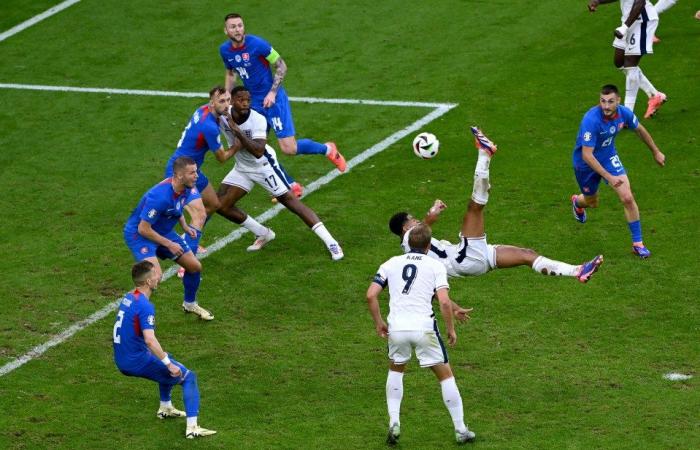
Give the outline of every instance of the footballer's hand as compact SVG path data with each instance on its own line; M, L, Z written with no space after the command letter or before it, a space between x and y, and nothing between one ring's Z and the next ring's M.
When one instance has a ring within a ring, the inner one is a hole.
M452 330L448 330L448 343L450 346L454 346L455 345L457 341L457 337L456 332L453 328Z
M625 39L628 30L628 26L627 25L623 23L622 25L616 28L614 32L614 36L619 39Z
M665 155L661 152L659 151L654 154L654 158L656 162L659 166L664 167L665 165Z
M614 188L616 188L621 187L624 183L624 178L620 176L611 176L608 180L609 185Z
M388 329L387 325L383 320L382 322L376 325L376 332L379 337L384 338L386 339L388 335Z
M181 256L184 252L182 248L178 243L171 241L169 241L169 242L166 246L171 253L177 257Z
M429 210L429 214L434 215L438 215L447 207L445 203L441 200L440 199L436 199L433 205Z
M455 308L453 309L453 313L456 319L461 322L465 322L469 320L471 318L469 314L473 309L474 308L468 308L458 307L460 308Z
M588 10L591 12L595 12L597 7L599 4L600 3L599 0L590 0L588 4Z
M185 227L183 229L190 237L195 238L196 238L197 233L195 229L194 228L189 226L190 225L185 225Z
M264 108L268 108L274 105L276 100L276 92L270 91L265 97L263 101L263 106Z
M181 377L182 375L181 369L177 366L171 362L168 366L167 366L171 376L174 377Z

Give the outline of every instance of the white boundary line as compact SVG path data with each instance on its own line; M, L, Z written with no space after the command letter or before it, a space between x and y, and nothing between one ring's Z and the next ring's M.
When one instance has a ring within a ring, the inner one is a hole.
M45 91L70 92L91 93L100 93L126 95L155 96L197 98L208 97L208 93L146 90L119 89L113 88L93 88L62 86L35 85L27 84L0 83L0 88L7 89L32 90ZM420 102L398 101L367 100L363 99L339 99L307 97L290 97L290 100L296 102L313 103L351 104L368 105L410 107L418 107L437 108L449 106L455 108L455 104Z
M121 298L108 304L88 317L72 325L42 344L36 346L18 358L7 363L0 368L0 378L32 360L39 357L51 348L65 342L78 332L107 316L115 310L121 302ZM351 169L384 150L409 134L414 132L453 109L458 104L436 104L435 109L426 115L374 145L348 161L347 168ZM199 256L203 259L241 237L248 231L244 228L237 228L226 236L207 246L208 252ZM308 195L334 180L342 173L335 169L306 186L304 196ZM275 217L284 207L278 204L255 218L258 222L263 223ZM173 264L163 275L163 281L173 277L177 270L177 266ZM398 102L403 104L399 106L423 106L426 104L418 104L411 102ZM321 102L334 99L314 99L316 101ZM375 101L366 104L386 104ZM360 101L349 100L345 103L355 102L360 104Z
M81 0L67 0L54 6L43 12L0 34L0 42L24 30L49 17L79 2Z

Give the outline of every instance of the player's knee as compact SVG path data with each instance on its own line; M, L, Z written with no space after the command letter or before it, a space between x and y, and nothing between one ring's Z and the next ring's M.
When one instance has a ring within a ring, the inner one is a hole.
M188 273L195 273L200 272L202 271L202 267L201 262L197 259L195 258L191 261L189 261L185 264L183 266Z
M282 152L288 155L295 155L297 152L297 146L296 141L290 142L286 142L278 141L280 145L280 150L281 148Z
M634 198L631 192L620 195L620 199L622 203L626 206L632 206L636 203L635 202Z
M195 372L191 370L188 370L185 377L184 376L183 384L196 384L197 382L197 376Z

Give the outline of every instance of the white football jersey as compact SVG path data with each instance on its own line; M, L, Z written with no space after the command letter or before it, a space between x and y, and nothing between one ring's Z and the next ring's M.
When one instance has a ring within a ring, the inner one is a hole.
M248 118L244 123L239 125L242 132L250 139L267 139L267 123L265 117L250 108L250 114ZM240 149L234 156L238 170L245 172L256 172L260 166L264 165L269 162L265 156L257 158L251 153L244 149ZM230 147L236 139L226 120L222 118L219 122L220 128L226 139Z
M646 0L645 5L640 16L641 19L646 12L648 20L658 20L658 14L655 8L649 0ZM628 17L635 0L620 0L620 4L622 15L621 21L624 22L626 21Z
M452 262L457 251L457 245L451 243L445 240L441 241L434 238L431 238L431 245L428 252L428 256L442 263L444 266L449 276L454 277L460 276L454 267ZM409 253L411 249L408 243L410 228L404 235L402 240L401 247L404 253Z
M406 254L393 257L380 266L373 281L384 287L388 285L389 289L389 314L387 319L389 332L394 331L411 331L434 330L434 316L432 306L432 299L436 291L443 288L449 289L445 267L437 261L422 253L411 252Z

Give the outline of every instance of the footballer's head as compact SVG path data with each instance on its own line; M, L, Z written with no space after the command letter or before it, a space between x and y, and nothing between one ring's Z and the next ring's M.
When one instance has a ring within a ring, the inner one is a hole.
M153 263L147 260L144 260L137 263L132 266L132 278L133 282L136 287L147 287L153 290L155 290L160 282L161 275Z
M422 223L419 223L410 230L409 234L408 243L410 248L421 252L426 253L430 247L431 242L432 234L430 227L426 224Z
M390 231L401 238L407 230L412 228L421 223L413 217L407 212L399 212L392 216L389 222L389 227Z
M230 13L225 16L225 25L224 29L225 33L232 42L237 46L242 45L245 37L245 29L244 25L243 20L240 14L236 13Z
M209 93L209 108L216 116L220 116L224 114L228 111L230 103L231 97L230 93L222 86L218 85L212 88Z
M620 97L618 88L615 85L609 84L602 87L600 94L599 104L603 112L606 117L612 117L616 112L620 102Z
M233 88L231 92L231 104L234 110L238 113L244 116L250 114L250 108L251 98L249 90L245 86L240 85Z
M196 184L199 175L197 169L197 163L190 157L181 156L176 159L173 164L173 177L174 179L188 188L194 188Z

